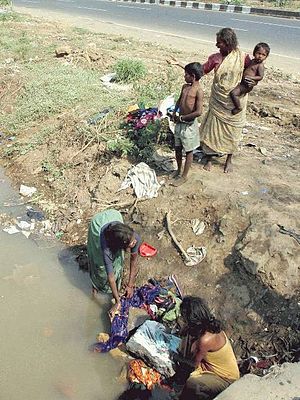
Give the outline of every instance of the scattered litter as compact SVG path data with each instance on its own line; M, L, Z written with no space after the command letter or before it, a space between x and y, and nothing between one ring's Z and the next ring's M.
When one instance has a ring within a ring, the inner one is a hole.
M105 75L101 77L100 76L100 80L104 83L107 83L114 82L116 77L116 73L110 73Z
M44 214L42 212L34 210L32 207L28 206L27 207L27 211L26 213L29 218L32 219L39 221L43 221L45 218Z
M157 249L145 242L141 244L139 248L139 254L143 257L152 257L156 255L157 253Z
M205 153L202 151L197 149L193 151L193 159L194 157L197 161L198 162L200 163L203 158L205 157Z
M129 170L119 190L118 191L126 189L132 185L133 188L138 199L145 198L152 198L158 196L158 191L161 185L158 183L155 171L149 167L146 163L141 162Z
M167 172L171 172L175 170L176 170L176 161L173 153L165 153L167 152L162 153L162 151L157 149L153 154L152 156L152 160L158 168L160 168L165 171Z
M134 104L134 105L129 106L127 112L128 113L138 110L139 108L138 104Z
M26 221L21 221L17 223L17 226L23 231L27 231L31 229L31 224Z
M20 188L19 193L23 196L28 197L30 197L38 190L34 187L29 187L25 185L21 185Z
M21 233L28 239L31 234L31 232L29 231L23 231L22 229Z
M243 191L240 193L244 196L248 195L250 193L247 191Z
M174 106L175 102L174 95L175 95L173 92L172 94L168 96L164 99L161 102L158 108L158 109L161 114L163 118L167 117L168 112L168 108L169 109Z
M12 224L11 226L3 228L3 231L11 235L14 234L21 232L14 226Z
M203 261L207 254L207 251L205 247L197 247L191 246L193 247L189 247L186 252L189 258L190 259L186 259L184 263L185 263L186 266L194 266L198 264Z
M289 235L290 236L294 238L298 243L299 245L300 243L300 234L299 234L292 230L288 229L283 226L278 224L279 230L280 233Z
M193 231L197 236L202 234L204 232L205 228L205 224L204 222L199 220L200 219L192 219L191 222Z
M102 119L110 112L112 111L112 108L109 108L105 109L96 114L92 117L88 119L87 123L90 125L95 125Z
M267 149L263 147L259 147L258 150L262 155L267 156L268 154Z

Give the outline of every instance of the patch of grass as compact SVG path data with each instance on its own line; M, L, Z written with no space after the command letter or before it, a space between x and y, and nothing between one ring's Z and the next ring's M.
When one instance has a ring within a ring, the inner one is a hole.
M41 120L71 107L82 102L87 107L95 103L99 94L95 87L98 85L98 74L91 70L87 70L79 68L74 68L68 65L56 64L52 66L48 64L28 64L25 79L26 83L22 93L19 96L15 105L15 111L2 117L2 123L7 129L14 130L21 128L23 124L27 124L39 120Z
M21 15L11 11L6 11L8 12L2 13L0 15L0 22L9 22L14 21L18 22L22 20L22 16Z
M57 168L51 161L47 159L42 161L41 166L42 170L52 178L55 180L63 177L63 171L61 168Z
M11 33L4 28L0 30L0 44L1 52L5 58L11 57L17 60L24 60L33 54L34 54L34 50L35 44L31 37L25 32L18 32L18 35L11 35Z
M116 80L120 82L130 83L133 82L137 81L144 77L146 74L146 68L143 62L140 60L128 58L124 58L122 59L121 59L116 63L114 67L114 71L116 72Z
M81 35L86 35L91 33L88 29L80 27L74 27L73 30L74 33Z
M0 7L12 6L12 1L10 0L0 0Z

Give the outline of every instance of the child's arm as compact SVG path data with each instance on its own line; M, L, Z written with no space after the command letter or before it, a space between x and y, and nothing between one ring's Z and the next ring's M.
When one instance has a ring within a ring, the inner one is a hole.
M181 90L180 96L179 97L177 101L176 102L172 117L172 119L174 122L178 122L175 120L177 119L176 114L177 110L178 111L180 104L181 99L184 86L183 86Z
M203 100L204 94L202 89L199 89L196 94L195 103L195 109L192 113L180 116L180 120L183 122L188 122L192 121L196 118L200 116L202 114L203 106Z
M245 76L246 81L248 78L257 83L258 82L262 80L264 76L264 66L261 62L261 64L259 64L257 68L256 75L254 76Z

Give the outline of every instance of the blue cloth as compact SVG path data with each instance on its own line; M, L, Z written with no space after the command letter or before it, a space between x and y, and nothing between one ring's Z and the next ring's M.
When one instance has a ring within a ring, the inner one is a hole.
M159 295L161 289L159 286L145 285L141 287L136 289L135 289L132 298L121 297L121 307L120 314L115 316L112 322L111 327L111 332L110 337L108 341L104 343L96 343L91 346L91 351L102 352L107 352L114 348L116 348L119 344L124 343L128 336L128 331L127 326L128 322L129 310L130 307L141 308L154 302L155 297Z

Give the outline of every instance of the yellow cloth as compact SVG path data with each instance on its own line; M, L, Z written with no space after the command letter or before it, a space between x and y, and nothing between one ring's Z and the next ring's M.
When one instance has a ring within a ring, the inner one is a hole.
M209 103L209 109L202 121L200 129L200 139L202 143L203 150L208 154L231 154L237 150L246 116L247 95L240 97L242 111L236 115L232 115L231 111L234 107L230 95L230 91L237 86L241 80L244 68L244 63L245 55L238 48L227 55L215 73L211 91L211 95Z
M230 342L225 333L226 342L222 348L217 351L213 352L208 352L205 357L202 361L200 366L194 371L192 372L191 376L196 377L206 373L212 373L220 377L230 381L234 381L240 378L239 370L236 359Z

